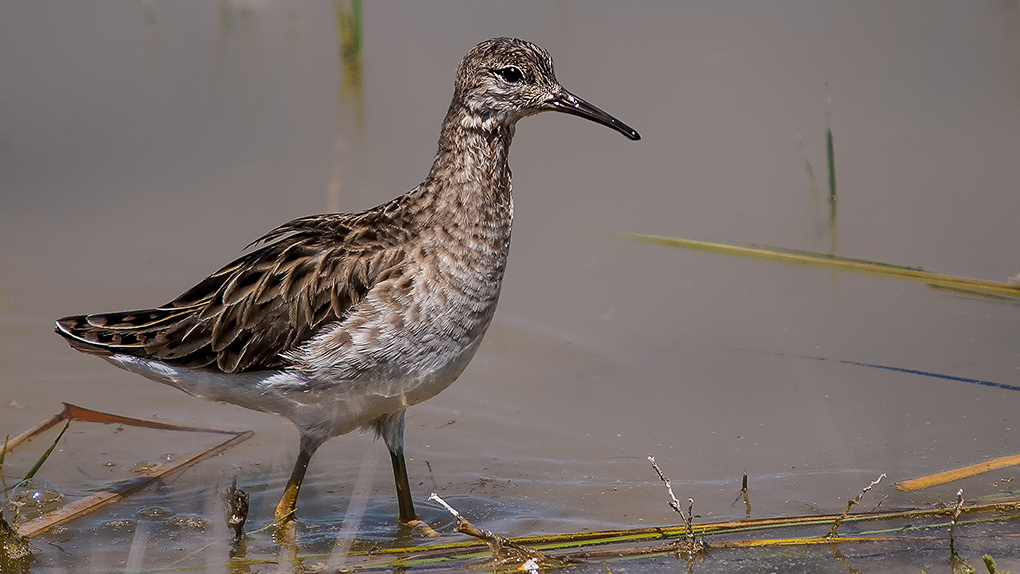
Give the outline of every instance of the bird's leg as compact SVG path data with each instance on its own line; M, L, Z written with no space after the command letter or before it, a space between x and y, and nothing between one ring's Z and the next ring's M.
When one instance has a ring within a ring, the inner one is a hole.
M300 439L300 450L291 476L287 484L282 498L275 512L275 520L276 524L282 524L293 519L296 508L297 497L311 458L314 453L321 444L322 440L310 439L303 434Z
M401 449L397 451L390 450L390 453L394 476L398 502L398 512L399 520L404 523L411 523L418 520L414 509L406 468L403 451Z
M414 509L407 473L403 450L404 416L405 410L385 415L375 421L375 429L378 435L384 439L390 454L392 464L397 496L399 522L407 524L415 524L419 522Z

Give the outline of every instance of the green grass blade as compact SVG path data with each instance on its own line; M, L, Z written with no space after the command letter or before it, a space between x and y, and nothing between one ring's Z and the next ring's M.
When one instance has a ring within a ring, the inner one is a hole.
M1020 298L1020 285L944 275L925 271L919 268L901 266L885 263L812 252L753 245L745 247L686 239L640 234L625 234L626 236L639 241L689 249L769 260L909 280L924 282L935 286L987 295L994 295Z
M27 480L33 478L43 464L47 459L69 426L70 422L69 419L65 424L64 428L62 429L53 442L47 449L36 463L29 471L26 475L23 480Z
M834 204L837 198L836 191L836 180L834 168L834 142L831 128L827 128L825 133L826 137L826 150L828 174L829 196L829 201Z

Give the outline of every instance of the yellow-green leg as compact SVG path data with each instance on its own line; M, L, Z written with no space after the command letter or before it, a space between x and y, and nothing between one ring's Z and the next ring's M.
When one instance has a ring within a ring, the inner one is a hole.
M275 513L275 520L278 525L293 519L296 508L297 497L311 458L319 444L312 446L302 439L299 454L290 478L286 486L284 493Z

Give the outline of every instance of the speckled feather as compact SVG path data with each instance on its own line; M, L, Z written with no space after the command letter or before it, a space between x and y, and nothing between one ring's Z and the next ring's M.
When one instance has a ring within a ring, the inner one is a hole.
M400 264L405 252L398 248L407 241L408 230L389 204L357 215L319 215L297 219L282 225L255 242L261 246L231 262L167 304L148 310L66 317L59 322L61 329L74 336L69 341L86 344L81 350L103 353L122 353L159 360L172 365L195 368L213 368L228 374L288 366L284 354L300 345L324 325L343 320L378 280Z

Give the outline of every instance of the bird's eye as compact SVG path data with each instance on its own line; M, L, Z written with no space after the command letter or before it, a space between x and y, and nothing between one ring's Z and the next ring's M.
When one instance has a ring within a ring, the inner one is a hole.
M511 66L501 68L493 71L508 83L519 83L524 79L523 74L517 67Z

